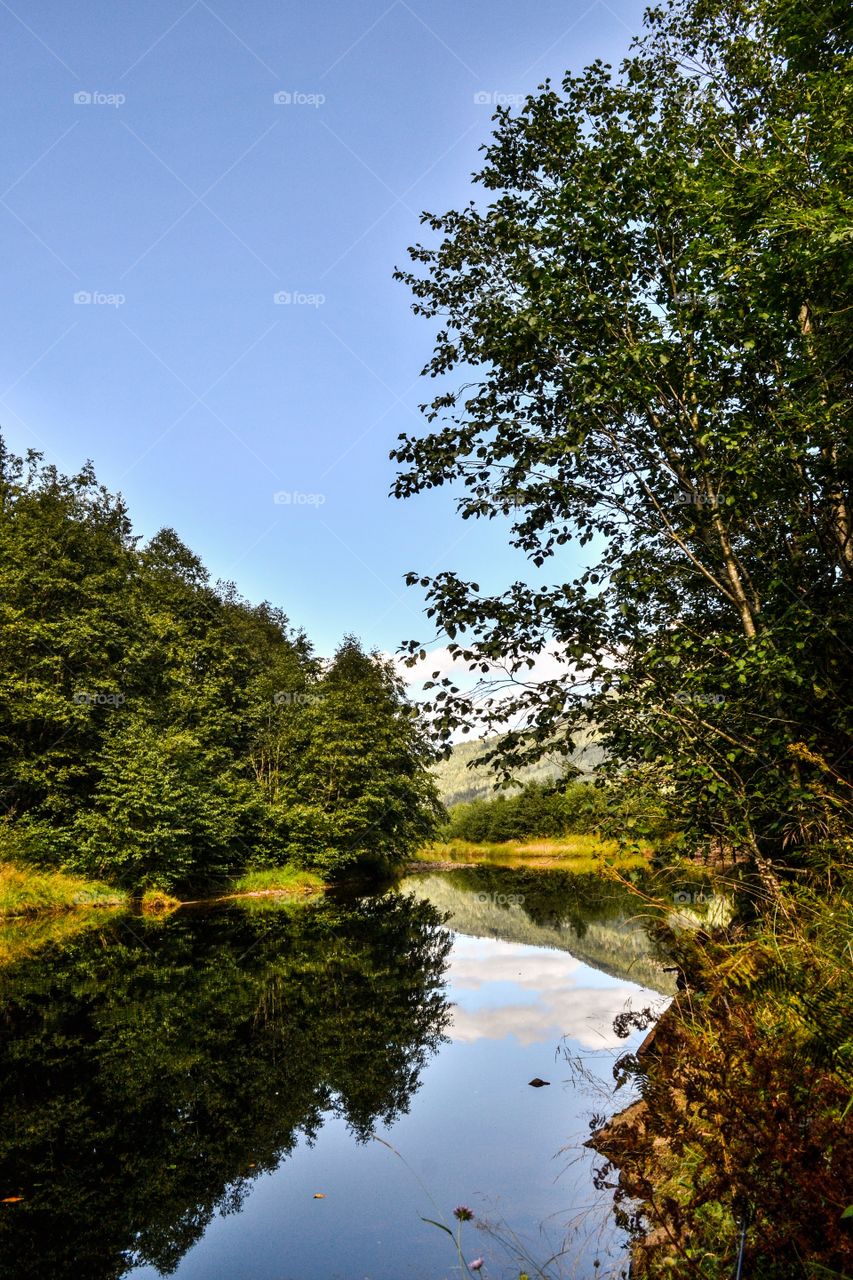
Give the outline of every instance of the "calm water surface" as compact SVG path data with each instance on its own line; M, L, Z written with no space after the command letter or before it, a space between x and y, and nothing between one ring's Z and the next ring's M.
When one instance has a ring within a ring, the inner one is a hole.
M622 1240L591 1180L592 1157L577 1150L602 1099L573 1085L564 1047L610 1084L613 1059L639 1039L617 1040L611 1020L628 1005L660 1004L668 987L628 893L595 877L482 868L410 877L388 894L295 906L259 901L202 911L184 909L163 922L122 915L107 923L65 923L62 938L39 936L32 925L0 931L0 1101L0 1199L23 1197L0 1206L0 1276L43 1280L177 1277L186 1280L434 1280L460 1275L448 1236L421 1218L449 1219L456 1204L468 1204L492 1229L463 1228L464 1258L484 1257L483 1277L517 1277L521 1265L500 1241L513 1234L540 1264L560 1248L569 1250L547 1276L588 1278L623 1265ZM528 1086L536 1075L551 1082L547 1089Z

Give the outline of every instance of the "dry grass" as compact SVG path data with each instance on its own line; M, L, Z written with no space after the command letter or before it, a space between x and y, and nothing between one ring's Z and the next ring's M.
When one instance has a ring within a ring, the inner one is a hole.
M477 843L455 839L447 842L436 842L424 847L415 856L415 861L427 863L480 864L507 866L527 866L535 868L561 868L580 872L596 870L606 862L628 869L645 865L652 849L634 854L620 849L618 842L603 840L594 835L578 834L560 838L502 842L498 843Z

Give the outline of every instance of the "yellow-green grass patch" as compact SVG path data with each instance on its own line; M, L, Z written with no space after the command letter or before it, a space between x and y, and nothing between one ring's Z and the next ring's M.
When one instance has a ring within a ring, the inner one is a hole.
M298 896L304 896L322 891L325 887L325 883L321 876L312 871L290 867L257 870L247 872L234 881L232 888L233 893L241 895L284 894Z
M127 895L111 886L61 871L44 871L16 863L4 862L0 864L0 917L12 917L33 915L45 912L58 912L88 908L110 908L126 905Z
M483 843L478 843L456 839L445 842L434 842L418 851L414 860L427 863L487 864L509 866L523 866L547 868L555 867L581 872L596 869L606 863L628 869L645 865L652 850L626 851L616 841L603 839L592 834L578 834L559 838Z

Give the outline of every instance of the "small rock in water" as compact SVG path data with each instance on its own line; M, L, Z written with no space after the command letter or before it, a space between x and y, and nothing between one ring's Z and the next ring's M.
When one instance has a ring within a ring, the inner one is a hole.
M529 1081L529 1085L536 1088L539 1088L550 1084L550 1082L542 1079L538 1077L534 1077L533 1079Z

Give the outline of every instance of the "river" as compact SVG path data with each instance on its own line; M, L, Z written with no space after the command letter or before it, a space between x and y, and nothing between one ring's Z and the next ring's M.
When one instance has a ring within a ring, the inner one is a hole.
M612 1018L627 1007L663 1006L670 990L630 894L596 876L482 868L411 875L379 895L330 894L310 904L258 899L150 918L124 913L64 926L57 938L23 923L0 939L0 1100L0 1274L5 1279L148 1280L167 1274L186 1280L446 1280L461 1274L453 1241L428 1218L456 1227L454 1206L469 1205L477 1219L462 1226L463 1260L484 1259L480 1276L516 1280L521 1270L556 1278L616 1275L625 1264L624 1239L611 1219L609 1196L592 1185L593 1156L583 1148L591 1117L623 1104L611 1098L613 1060L641 1037L616 1038Z

